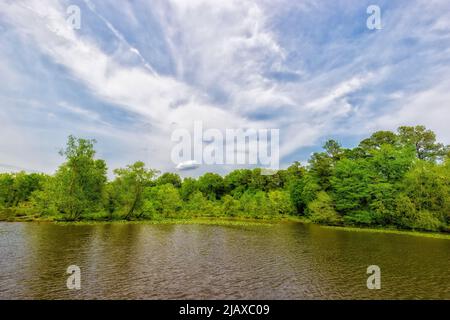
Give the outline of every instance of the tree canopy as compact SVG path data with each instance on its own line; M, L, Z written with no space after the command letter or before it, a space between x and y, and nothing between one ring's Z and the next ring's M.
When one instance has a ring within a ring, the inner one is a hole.
M298 161L272 175L261 175L261 169L237 169L223 176L216 173L206 173L197 178L181 178L177 173L169 172L162 174L139 161L125 167L113 170L115 178L108 182L106 161L96 158L95 141L69 136L66 147L59 152L65 159L54 175L21 172L0 174L0 219L15 219L81 220L108 220L165 219L204 216L227 217L266 218L293 216L317 223L339 225L382 226L433 231L449 231L450 215L450 147L437 142L435 133L422 126L408 127L402 126L396 132L379 131L364 139L354 148L345 148L335 140L326 141L321 152L314 152L305 166Z

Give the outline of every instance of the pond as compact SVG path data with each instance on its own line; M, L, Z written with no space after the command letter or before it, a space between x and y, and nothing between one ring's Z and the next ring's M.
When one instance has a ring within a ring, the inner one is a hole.
M297 223L284 223L256 226L224 226L185 224L131 224L61 225L49 223L0 223L0 299L354 299L422 299L435 298L450 299L450 240L394 234L347 231ZM371 265L379 266L381 273L381 290L367 289L367 268ZM80 266L81 290L69 290L66 285L69 265Z

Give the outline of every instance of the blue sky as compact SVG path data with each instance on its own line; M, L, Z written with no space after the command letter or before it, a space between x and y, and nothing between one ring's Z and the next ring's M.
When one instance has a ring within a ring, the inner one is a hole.
M0 6L0 171L23 169L52 173L62 161L57 152L63 146L69 134L97 140L98 156L107 160L110 170L140 160L159 170L174 171L175 165L170 161L171 133L177 128L191 128L194 121L203 121L205 128L279 128L282 167L296 160L304 161L329 138L336 138L345 146L352 146L375 130L394 130L401 125L423 124L436 132L441 142L450 143L450 5L448 1L332 1L245 0L233 1L179 0L81 1L3 0ZM382 30L368 30L366 8L373 3L381 8ZM81 30L68 29L66 8L75 4L81 9ZM209 171L225 172L233 168L215 166L183 172L183 176Z

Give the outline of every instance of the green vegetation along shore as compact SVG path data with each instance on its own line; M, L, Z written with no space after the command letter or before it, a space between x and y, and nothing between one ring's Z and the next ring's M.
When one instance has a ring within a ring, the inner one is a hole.
M374 228L444 232L450 232L450 147L436 142L436 134L422 126L410 127L400 127L397 132L383 131L376 132L352 149L343 148L337 141L330 140L325 143L323 152L314 153L306 166L296 162L287 168L272 175L261 175L261 169L238 169L224 176L213 173L206 173L197 179L189 178L181 179L177 173L165 173L161 175L158 171L147 168L143 162L137 162L124 168L114 170L115 178L108 182L106 161L95 158L94 140L78 139L70 135L67 145L60 153L66 160L53 175L20 172L0 174L0 221L46 221L69 222L92 221L145 221L157 223L176 221L180 223L199 220L260 222L291 220L309 221L314 223L335 226Z

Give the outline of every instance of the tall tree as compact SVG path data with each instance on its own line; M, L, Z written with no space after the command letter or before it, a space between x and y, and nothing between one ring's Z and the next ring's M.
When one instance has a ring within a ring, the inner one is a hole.
M425 128L425 126L420 125L415 127L409 126L403 126L398 129L399 138L401 143L414 146L416 150L416 154L419 159L424 160L430 161L434 161L438 159L442 159L447 154L448 150L448 146L445 146L441 143L436 143L436 136L434 132Z
M24 171L14 174L14 182L13 187L14 193L11 205L16 207L20 203L25 202L29 200L32 193L37 190L41 189L44 179L44 175L37 173L32 173L28 174Z
M193 194L197 191L198 191L198 185L197 181L193 178L188 177L183 180L180 190L180 194L183 201L188 201Z
M224 185L226 192L234 196L240 197L249 187L251 183L252 179L252 171L248 169L238 169L231 172L224 177Z
M176 188L180 188L182 184L182 181L179 175L175 173L168 173L170 172L162 174L160 177L159 176L156 180L156 185L161 185L170 184Z
M309 171L312 176L314 176L319 186L325 191L329 190L331 185L330 181L333 175L334 160L330 155L324 152L314 153L311 157L309 161Z
M206 173L198 179L198 186L200 191L210 200L215 200L220 198L223 194L225 190L224 185L223 178L219 174L211 173Z
M144 197L146 201L151 203L151 207L155 210L157 214L163 217L174 217L182 207L182 201L178 189L168 182L167 184L146 188Z
M1 173L0 176L0 208L3 207L10 207L13 201L14 187L14 178L12 174L8 173Z
M61 155L65 156L66 162L61 165L53 178L46 181L44 187L43 194L36 198L36 202L43 201L46 208L51 207L66 215L66 219L75 220L79 218L81 214L87 211L96 211L101 209L103 189L107 179L106 174L107 169L104 160L95 159L94 140L78 139L70 135L69 137L66 148L60 151Z
M114 170L116 177L113 183L114 189L115 187L119 196L118 202L124 214L125 219L129 220L138 212L142 209L144 189L152 185L152 180L157 174L159 171L145 168L145 163L139 161L126 167Z
M390 131L378 131L374 133L373 133L370 138L365 139L360 142L359 147L366 151L375 149L379 149L384 145L390 145L395 146L398 142L398 137L394 132Z
M329 156L335 161L339 160L341 158L343 151L342 146L335 140L330 140L326 141L323 147L323 148L328 155Z

